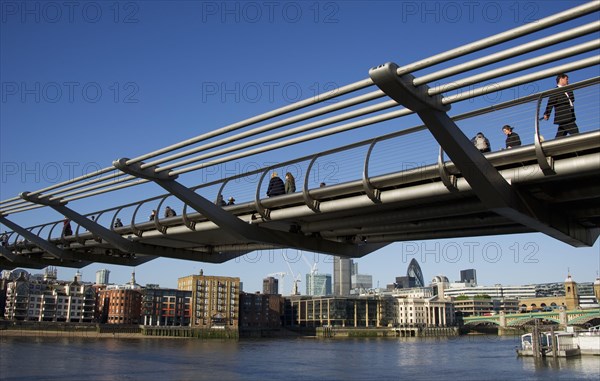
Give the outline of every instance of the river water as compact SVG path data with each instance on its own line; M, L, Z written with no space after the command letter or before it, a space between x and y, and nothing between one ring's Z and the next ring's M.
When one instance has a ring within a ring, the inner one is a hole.
M52 337L0 337L0 380L71 380L75 381L174 380L362 380L598 380L600 376L600 355L558 360L546 359L536 361L532 358L518 358L515 353L518 337L484 336L447 338L408 338L314 339L309 338L263 339L232 341L185 339Z

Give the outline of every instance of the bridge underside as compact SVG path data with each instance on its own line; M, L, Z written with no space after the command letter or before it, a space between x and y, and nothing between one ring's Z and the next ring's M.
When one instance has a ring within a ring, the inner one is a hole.
M30 240L1 247L0 268L59 266L82 267L93 262L129 265L138 265L159 256L215 263L221 263L256 250L293 247L348 257L360 257L393 242L536 232L536 230L491 211L480 201L453 162L445 162L442 168L437 164L370 178L370 183L377 191L377 198L369 197L362 180L309 190L310 199L318 201L309 207L302 192L262 200L261 204L267 210L258 211L254 202L223 207L223 211L238 218L243 224L281 235L288 244L276 244L263 239L249 240L235 230L222 228L196 211L155 222L146 222L114 229L120 237L136 245L129 249L114 245L88 231L48 242L57 250L45 250ZM539 217L548 223L561 222L552 220L569 216L574 236L584 236L592 244L597 239L600 223L600 131L547 142L543 148L553 159L554 175L546 175L537 164L534 145L487 154L486 158L525 200L533 200L545 206L545 215ZM452 179L450 183L442 180L441 169Z

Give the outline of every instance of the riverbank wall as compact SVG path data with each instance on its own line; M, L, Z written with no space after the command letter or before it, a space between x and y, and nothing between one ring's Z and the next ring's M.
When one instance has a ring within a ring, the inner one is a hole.
M78 337L101 338L179 338L202 339L230 339L237 340L241 338L267 338L290 337L335 338L353 338L386 337L390 338L409 337L442 337L457 336L461 334L457 327L434 328L382 328L312 327L289 327L277 329L242 329L238 330L216 329L201 329L189 327L156 326L120 325L84 323L29 322L5 322L0 325L0 336Z

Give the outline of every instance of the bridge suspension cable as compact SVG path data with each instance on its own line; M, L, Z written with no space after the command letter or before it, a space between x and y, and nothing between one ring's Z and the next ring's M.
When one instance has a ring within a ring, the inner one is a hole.
M193 138L128 160L127 165L155 158L156 160L142 164L143 168L169 163L157 168L157 172L168 171L173 175L182 174L228 161L324 137L411 114L406 108L365 118L327 129L243 151L248 148L323 127L361 117L399 106L395 101L386 101L329 117L266 136L228 146L228 144L296 123L379 99L386 96L380 89L281 120L164 157L160 156L234 131L365 89L373 85L373 81L368 78L281 108L205 133ZM513 29L398 68L396 74L401 75L423 69L554 26L600 10L600 2L593 1L577 7ZM146 183L147 180L128 175L122 175L113 166L32 192L29 195L41 195L51 200L71 201ZM412 83L416 86L482 67L564 41L600 31L600 21L587 24L458 65L415 78ZM558 52L548 54L431 88L429 94L434 95L535 67L549 62L598 49L598 39ZM575 70L599 64L599 56L590 57L499 82L491 86L483 86L460 94L442 98L443 104L451 104L547 77L559 72ZM0 202L0 214L16 213L41 207L16 197ZM205 153L176 162L172 161L204 151ZM198 162L228 154L232 154L205 162ZM219 147L223 148L207 152L205 151Z

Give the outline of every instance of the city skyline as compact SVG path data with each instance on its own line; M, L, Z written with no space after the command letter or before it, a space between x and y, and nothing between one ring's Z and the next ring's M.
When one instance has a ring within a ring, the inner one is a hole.
M84 283L93 284L124 285L130 285L137 275L133 266L127 281L120 282L111 280L109 274L106 274L107 269L96 270L95 281L91 281L84 279L81 269L72 269L52 266L42 269L38 270L24 269L31 275L42 277L48 270L52 273L53 278L63 281L69 281L69 279L78 279ZM505 283L480 283L460 280L464 270L468 272L473 271L477 272L477 269L460 269L457 277L447 274L438 274L431 279L425 281L424 287L429 287L436 284L440 278L446 277L451 284L454 283L459 284L466 283L476 287L492 287L496 286L509 287L529 286L536 284L547 284L564 283L564 278L549 281L545 282L537 282L513 284ZM272 292L265 292L265 280L270 279L275 281L275 287L280 295L292 295L292 284L288 285L285 290L282 290L281 284L277 284L281 281L281 272L276 277L274 273L261 279L262 290L241 290L247 293L253 293L260 292L268 294ZM591 283L600 278L598 275L593 279L579 279L571 274L569 268L565 278L572 278L577 284L586 283ZM200 273L180 274L177 279L197 275L202 275L219 277L224 276L218 273L212 274L205 274L202 268ZM151 282L145 283L138 283L136 280L135 283L142 287L146 286L173 289L177 289L177 284L175 287L171 287ZM313 274L318 277L329 277L330 283L333 278L333 270L332 273L322 272ZM394 285L394 280L391 281L378 287L373 286L373 290L385 290L387 285ZM73 276L67 276L62 278L59 274L58 267L64 272L73 271ZM305 293L306 288L299 285L298 289L300 295L314 295ZM307 280L311 274L306 273L302 281ZM331 287L331 294L317 294L320 295L336 295ZM22 269L18 268L14 270L4 270L9 272ZM285 274L284 278L290 276L289 272ZM243 279L238 275L232 276ZM398 275L404 276L406 272ZM98 279L103 279L99 284ZM371 274L360 274L363 275L373 275Z
M161 2L119 3L114 7L92 2L74 9L60 8L60 18L41 2L33 2L29 9L14 9L3 5L0 65L2 84L0 123L0 200L13 197L24 191L36 190L109 165L116 158L144 153L364 78L369 68L387 61L410 63L578 5L586 1L481 2L468 5L452 2L354 2L277 3L269 10L264 3L254 3L260 13L241 2L176 2L180 7L170 7ZM374 286L382 287L404 273L411 259L417 259L424 271L426 283L439 273L455 279L461 269L475 268L485 284L502 283L502 278L511 284L545 283L563 279L569 271L577 281L594 281L600 268L600 242L589 248L575 248L538 233L395 243L357 260L363 274L372 274ZM114 283L126 283L134 269L141 284L158 283L163 287L175 287L177 277L203 270L207 274L240 277L247 291L261 290L263 278L270 273L292 271L304 275L310 271L302 255L320 268L334 267L333 257L290 249L254 252L220 265L160 258L135 268L94 263L79 270L87 282L93 280L97 269L108 268ZM8 218L25 227L62 217L47 208L12 215ZM256 163L283 161L305 153L299 148L291 148L256 158ZM512 93L504 92L496 98L478 99L469 108L481 107L531 93L525 86ZM238 168L220 168L186 180L197 183L246 168L250 163L241 161ZM125 202L162 193L160 189L148 186L136 191L115 194ZM106 207L111 200L101 199L97 202L77 201L72 205L86 213ZM496 121L481 128L489 132L493 147L501 147L504 138ZM409 126L393 125L352 133L365 138ZM598 74L598 67L569 73L572 83ZM350 139L346 135L310 148L315 152ZM553 77L536 82L537 91L554 87ZM289 291L293 282L290 275L279 285ZM419 39L406 38L407 32L419 33ZM441 38L451 28L453 38ZM77 271L60 267L60 274ZM516 128L524 137L525 124ZM460 114L460 104L451 113ZM25 3L7 2L18 7ZM52 1L54 7L67 7Z

